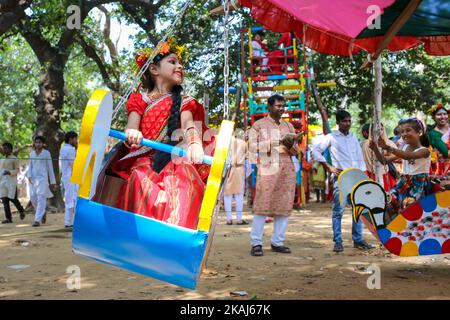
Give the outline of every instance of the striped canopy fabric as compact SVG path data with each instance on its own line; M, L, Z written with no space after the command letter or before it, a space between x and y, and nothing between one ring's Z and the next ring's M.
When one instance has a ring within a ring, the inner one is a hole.
M286 32L293 31L305 45L314 50L322 53L335 55L348 56L363 50L373 54L387 31L405 9L410 1L406 0L306 0L241 0L241 4L249 8L254 19L268 28L276 32ZM422 0L413 13L389 43L386 48L391 51L399 51L423 45L427 53L431 55L450 55L450 0Z

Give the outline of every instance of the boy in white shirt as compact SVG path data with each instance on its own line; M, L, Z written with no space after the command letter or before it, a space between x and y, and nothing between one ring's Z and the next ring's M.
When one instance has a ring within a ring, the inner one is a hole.
M35 136L33 144L34 149L30 153L30 159L29 169L27 175L30 185L30 199L35 210L35 220L32 227L37 227L46 223L46 212L45 214L47 198L54 197L50 189L50 185L53 187L56 183L51 156L49 151L44 148L45 138L41 136Z
M343 206L340 205L339 197L338 176L342 171L348 168L358 168L363 171L367 171L359 141L350 131L351 123L351 116L346 110L339 110L336 114L336 122L338 126L338 131L334 131L324 136L319 143L315 144L312 151L312 155L315 161L322 163L328 172L332 173L333 185L333 197L332 220L334 248L333 252L342 252L344 249L342 241L341 222L344 210L348 199L343 199ZM365 249L366 250L375 248L362 239L362 224L360 220L358 223L353 222L352 229L352 237L355 248ZM329 149L332 161L332 165L328 164L325 158L322 154L327 149Z

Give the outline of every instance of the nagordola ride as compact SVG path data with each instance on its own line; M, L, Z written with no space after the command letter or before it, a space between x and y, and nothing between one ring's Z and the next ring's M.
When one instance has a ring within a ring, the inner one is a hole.
M110 92L99 88L91 95L86 107L82 121L78 148L74 164L71 181L80 186L74 218L72 247L74 252L80 256L187 288L194 289L207 258L213 235L215 214L218 208L217 201L226 173L224 169L233 130L233 122L224 120L221 125L217 138L213 158L205 156L203 162L211 165L196 230L182 227L116 208L124 180L111 173L110 167L117 157L116 146L105 156L107 141L109 136L125 140L125 134L110 129L113 110L113 100ZM142 145L181 156L185 154L185 150L157 142L143 139Z
M350 168L342 172L339 176L338 182L340 192L339 196L341 201L350 195L350 201L353 208L353 217L355 221L361 219L368 229L383 245L390 253L400 256L416 256L446 254L450 254L450 190L443 191L427 195L408 206L395 217L389 217L386 209L388 200L384 188L376 182L369 179L365 173L358 169Z

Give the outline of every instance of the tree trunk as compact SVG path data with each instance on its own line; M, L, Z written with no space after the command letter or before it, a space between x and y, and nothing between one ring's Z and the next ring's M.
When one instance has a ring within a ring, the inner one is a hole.
M205 121L206 125L209 125L209 109L210 97L208 92L206 90L203 95L203 104L205 112Z
M57 185L53 192L54 196L50 201L50 204L60 210L64 208L64 204L60 186L59 161L60 148L64 138L64 133L60 126L60 112L62 108L64 99L64 63L60 57L58 57L42 69L40 77L39 92L35 97L35 102L37 115L36 124L37 122L36 135L43 135L46 140L46 146L51 154L53 160L53 164Z

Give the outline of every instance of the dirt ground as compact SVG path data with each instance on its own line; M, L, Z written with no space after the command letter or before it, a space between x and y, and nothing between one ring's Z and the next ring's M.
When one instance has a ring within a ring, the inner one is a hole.
M351 240L351 216L348 208L343 221L344 253L338 254L332 253L331 204L310 203L305 210L294 211L289 224L285 244L291 248L292 255L270 252L270 239L272 224L266 224L264 252L264 257L252 257L249 253L250 249L249 240L250 225L226 225L225 213L221 212L218 221L207 267L201 277L196 290L189 290L78 257L71 252L71 233L63 228L63 213L48 214L47 225L37 228L31 228L32 214L28 214L25 220L20 221L16 212L13 216L14 224L0 225L0 299L218 299L376 299L450 299L450 255L445 255L409 258L400 258L389 254L381 248L366 252L353 248ZM74 265L79 266L81 273L81 289L69 290L66 284L69 275L67 268ZM381 289L368 289L367 282L372 273L366 269L371 266L379 267L381 278ZM365 229L365 239L373 244L377 244L373 236ZM245 291L246 295L234 298L229 292ZM251 222L252 216L247 210L243 217Z

